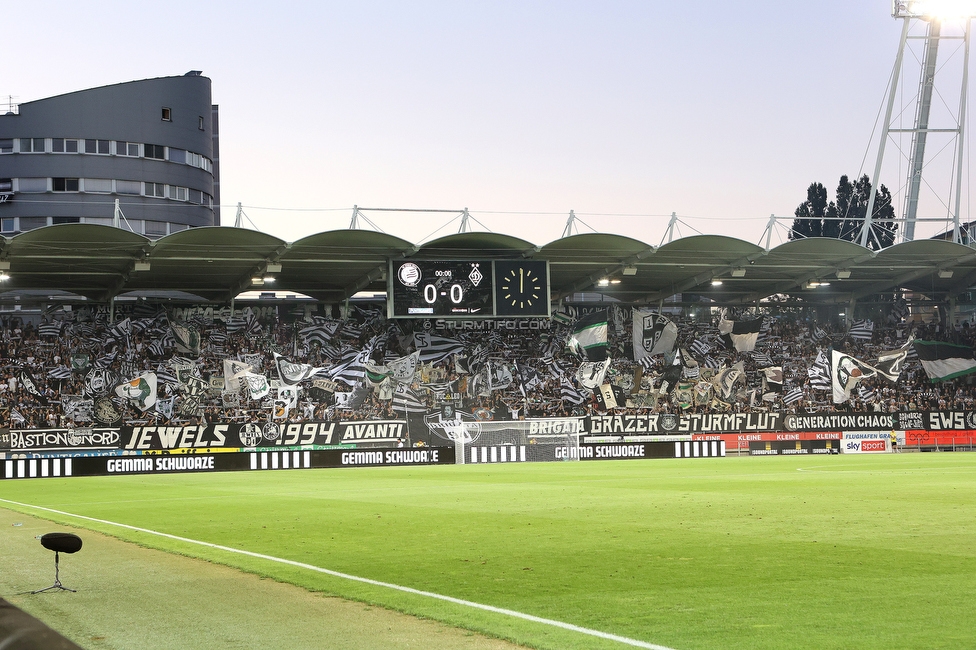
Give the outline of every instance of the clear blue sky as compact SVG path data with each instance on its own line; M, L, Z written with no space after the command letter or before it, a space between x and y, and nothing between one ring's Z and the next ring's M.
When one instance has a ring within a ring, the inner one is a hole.
M657 1L325 2L52 2L37 0L6 5L0 94L24 102L89 87L200 70L213 80L213 101L221 106L222 204L240 203L259 229L291 241L317 231L348 227L351 206L469 209L488 228L542 244L558 237L572 208L592 227L658 244L672 211L700 230L758 241L770 214L791 215L812 180L833 188L841 174L859 173L895 56L900 30L887 0L800 2ZM384 230L418 243L451 218L445 215L368 214ZM258 208L342 208L336 211L272 211ZM224 207L224 223L233 222L234 208ZM881 177L882 182L895 187L901 179ZM874 147L863 171L872 172ZM656 216L598 216L594 213Z

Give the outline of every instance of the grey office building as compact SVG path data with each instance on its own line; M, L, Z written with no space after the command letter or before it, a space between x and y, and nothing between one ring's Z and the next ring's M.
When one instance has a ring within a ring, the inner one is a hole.
M114 224L154 239L190 227L219 225L218 108L211 103L211 80L194 70L185 75L142 80L90 89L24 103L0 116L0 232L7 236L49 225L69 223Z

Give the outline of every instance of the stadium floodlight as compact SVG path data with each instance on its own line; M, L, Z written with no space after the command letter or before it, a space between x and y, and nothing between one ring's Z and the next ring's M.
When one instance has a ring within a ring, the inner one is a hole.
M851 276L851 270L838 270L836 273L836 277L839 279L849 279Z
M280 273L282 269L282 265L279 263L268 263L266 267L266 273Z
M892 17L899 18L941 19L968 18L976 17L976 0L894 0L892 6Z
M276 280L274 276L267 275L262 278L264 284L272 283Z
M622 273L625 276L635 276L638 270L636 266L628 266L623 268Z
M740 278L746 276L746 270L743 268L736 268L731 271L731 277Z
M721 286L723 283L723 281L719 279L714 279L710 282L712 286Z
M601 287L605 287L609 285L610 283L609 279L607 278L603 278L599 280L598 279L597 286Z
M938 277L942 279L949 279L953 277L954 272L951 270L944 269L946 270L938 270Z
M4 281L9 280L11 276L8 274L4 272L0 272L0 281Z

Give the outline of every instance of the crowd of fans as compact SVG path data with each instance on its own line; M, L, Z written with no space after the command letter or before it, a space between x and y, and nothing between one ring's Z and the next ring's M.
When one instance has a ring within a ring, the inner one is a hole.
M5 315L0 323L3 378L0 382L0 427L27 429L129 424L167 424L278 419L295 421L402 419L406 413L434 412L447 404L483 420L582 415L610 410L618 413L734 411L835 411L976 410L976 392L968 377L933 384L917 361L908 360L896 384L878 377L864 380L845 403L835 404L830 387L816 386L809 373L821 352L831 347L869 362L882 352L903 346L910 335L926 340L948 340L972 346L976 341L974 329L910 323L902 318L877 319L867 337L852 338L845 325L818 323L805 313L767 314L754 351L738 351L724 347L717 328L718 314L705 318L668 314L679 330L675 350L683 351L682 379L662 391L663 378L674 363L673 354L660 354L642 363L635 361L630 308L609 308L608 347L611 361L603 381L616 387L617 406L609 406L581 384L577 372L584 361L567 347L578 308L538 329L433 329L431 321L386 320L380 307L353 308L343 319L258 315L247 309L228 319L196 317L179 323L196 338L190 343L174 335L173 314L116 315L112 323L105 313L61 312L30 318ZM281 396L276 356L306 366L297 394ZM250 375L267 379L271 391L251 392L246 382L226 382L226 359L246 363ZM420 332L438 344L424 349L414 371L399 382L385 371L416 352ZM117 388L147 373L155 374L156 386L150 405ZM741 375L724 395L715 380L723 369L739 367ZM767 382L769 367L782 368L782 385ZM190 390L186 377L195 377L198 389Z

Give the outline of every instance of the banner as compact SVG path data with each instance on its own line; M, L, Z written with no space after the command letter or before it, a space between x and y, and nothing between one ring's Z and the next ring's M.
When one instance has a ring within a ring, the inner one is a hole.
M399 420L379 420L375 421L309 421L293 423L266 422L241 424L237 423L179 426L142 426L121 428L121 449L132 451L149 451L189 449L228 449L262 447L291 446L315 447L320 446L366 444L394 446L407 438L406 422Z
M103 450L118 449L122 438L121 429L117 428L76 428L72 429L14 430L9 432L10 443L9 447L11 451L61 450Z

